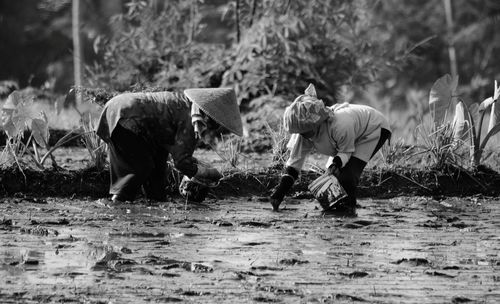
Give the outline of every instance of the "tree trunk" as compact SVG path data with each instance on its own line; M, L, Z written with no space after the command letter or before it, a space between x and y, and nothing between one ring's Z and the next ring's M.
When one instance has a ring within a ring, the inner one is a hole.
M257 0L253 0L252 2L251 11L249 22L249 26L248 26L249 28L252 27L254 18L255 16L257 5Z
M192 43L194 40L196 35L197 25L198 19L197 21L198 15L197 0L193 0L191 1L190 12L190 27L189 31L188 43Z
M241 37L240 30L240 20L239 22L240 16L240 0L236 0L235 16L236 30L236 42L239 43L240 41L240 35Z
M82 51L80 37L80 0L72 0L72 26L73 50L74 72L75 95L76 101L76 106L81 105L82 101L82 93L81 89L82 85Z
M448 43L448 49L450 65L450 71L452 76L457 76L458 74L456 55L456 53L453 41L453 29L454 25L453 22L452 7L451 0L443 0L445 10L447 27Z

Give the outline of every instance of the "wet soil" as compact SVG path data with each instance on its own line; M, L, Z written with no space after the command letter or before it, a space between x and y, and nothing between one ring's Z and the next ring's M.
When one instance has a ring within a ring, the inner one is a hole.
M205 202L198 204L186 202L174 192L165 203L140 199L133 204L112 205L107 198L108 175L106 170L88 169L86 155L77 149L58 151L57 159L61 161L59 170L25 170L24 175L12 168L1 171L0 208L0 303L168 303L172 302L207 303L500 303L500 201L498 197L498 173L486 170L476 172L421 170L406 168L381 169L372 167L364 173L361 184L358 217L348 218L323 213L306 189L307 183L318 175L314 173L304 173L280 212L273 212L266 196L279 178L280 170L272 167L265 156L252 156L240 171L225 170L225 178L219 187L213 190Z
M281 212L273 212L267 198L253 196L245 198L210 199L202 204L190 204L176 199L162 203L139 201L134 204L113 206L106 200L47 198L3 198L0 202L0 278L0 303L108 303L190 302L203 303L344 303L358 302L383 303L498 303L500 299L500 200L476 197L439 200L422 197L403 197L381 200L361 199L357 218L346 218L323 214L311 199L288 199Z

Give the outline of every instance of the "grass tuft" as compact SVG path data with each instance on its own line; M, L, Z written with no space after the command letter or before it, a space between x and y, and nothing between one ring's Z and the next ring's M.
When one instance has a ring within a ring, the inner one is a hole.
M279 168L283 168L289 156L289 152L287 148L287 144L290 138L290 136L284 128L282 124L278 124L276 130L266 121L265 125L267 132L271 139L272 147L271 154L272 152L272 160L275 166Z
M464 154L467 150L467 146L465 142L456 139L453 124L448 122L443 124L440 126L435 126L432 124L421 124L415 129L418 145L416 146L419 151L414 155L423 153L428 155L428 162L430 166L436 169L444 169L450 167L462 167L466 166Z

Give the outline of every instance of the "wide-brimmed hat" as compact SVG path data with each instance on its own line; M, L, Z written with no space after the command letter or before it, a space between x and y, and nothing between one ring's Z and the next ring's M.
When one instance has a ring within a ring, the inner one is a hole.
M211 118L230 131L239 136L243 136L243 128L239 108L234 90L229 88L197 88L193 89L188 89L184 90L184 94L193 102L197 105Z

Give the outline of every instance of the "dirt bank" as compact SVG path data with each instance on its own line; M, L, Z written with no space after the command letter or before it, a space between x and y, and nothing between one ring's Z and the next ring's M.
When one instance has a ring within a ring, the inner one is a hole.
M382 198L391 198L403 195L436 196L467 196L479 194L489 196L496 196L500 194L500 175L494 171L485 169L473 172L457 169L438 170L409 168L394 168L388 169L370 168L363 173L360 183L359 197ZM26 169L21 171L15 166L1 170L0 175L0 195L10 196L20 192L24 195L45 196L102 198L107 196L109 181L109 174L107 169L97 170L93 168L87 168L75 170L59 169L41 170ZM264 170L250 171L225 171L225 177L219 187L212 190L212 196L219 198L226 196L235 196L266 195L278 183L281 171L272 167ZM307 186L319 174L312 172L303 172L300 179L293 188L292 196L309 198ZM172 187L170 193L172 197L178 197L176 187Z

